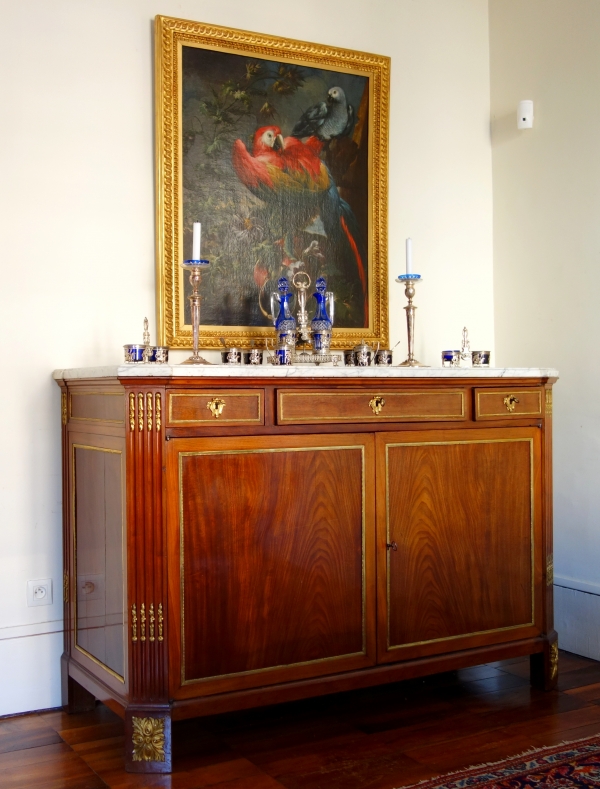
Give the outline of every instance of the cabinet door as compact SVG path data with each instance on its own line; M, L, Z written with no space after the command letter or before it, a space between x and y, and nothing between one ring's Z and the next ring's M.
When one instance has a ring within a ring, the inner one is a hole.
M337 436L297 436L173 439L167 445L169 564L170 592L171 623L177 629L170 654L171 687L174 697L184 698L360 668L375 664L374 499L374 436L345 434Z
M536 427L460 431L454 430L378 434L377 439L378 593L378 661L389 662L533 636L541 632L541 551L540 430Z

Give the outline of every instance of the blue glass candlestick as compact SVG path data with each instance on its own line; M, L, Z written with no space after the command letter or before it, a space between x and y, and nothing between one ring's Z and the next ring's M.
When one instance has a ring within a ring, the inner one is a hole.
M287 278L282 277L278 280L279 302L279 312L275 320L275 327L279 342L294 348L296 343L296 321L291 312L290 307L290 302L292 295Z

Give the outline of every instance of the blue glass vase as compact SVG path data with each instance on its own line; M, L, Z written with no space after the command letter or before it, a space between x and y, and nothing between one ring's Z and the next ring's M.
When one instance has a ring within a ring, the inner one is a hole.
M290 310L290 301L292 296L287 278L282 277L278 280L279 302L279 312L275 322L275 328L279 343L284 343L290 347L294 347L296 343L296 321Z
M332 331L332 322L327 312L326 297L326 283L325 279L321 277L315 282L316 291L313 295L317 302L315 314L311 324L311 329L313 348L315 352L324 354L328 352L330 347Z

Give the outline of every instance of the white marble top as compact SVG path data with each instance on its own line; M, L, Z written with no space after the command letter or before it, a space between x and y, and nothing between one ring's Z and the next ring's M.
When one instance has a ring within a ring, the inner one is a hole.
M369 367L322 366L304 365L300 366L246 365L168 365L134 363L120 365L80 368L58 369L52 374L55 380L85 379L106 377L119 378L157 377L166 378L190 377L273 378L301 378L306 379L349 378L365 379L442 378L480 378L484 379L497 378L558 378L558 371L552 368L493 368L489 367L463 368L424 367L418 368L377 366Z

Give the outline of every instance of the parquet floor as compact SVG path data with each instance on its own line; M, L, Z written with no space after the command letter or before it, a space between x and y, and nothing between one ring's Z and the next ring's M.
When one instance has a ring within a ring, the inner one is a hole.
M527 749L600 733L600 663L562 652L559 663L559 690L549 693L533 690L528 683L528 659L511 660L370 689L250 711L176 723L173 732L175 772L170 776L137 776L123 771L123 725L120 719L101 704L93 712L72 716L57 710L0 720L0 788L5 789L84 789L150 787L252 789L391 789L450 771L516 754Z

